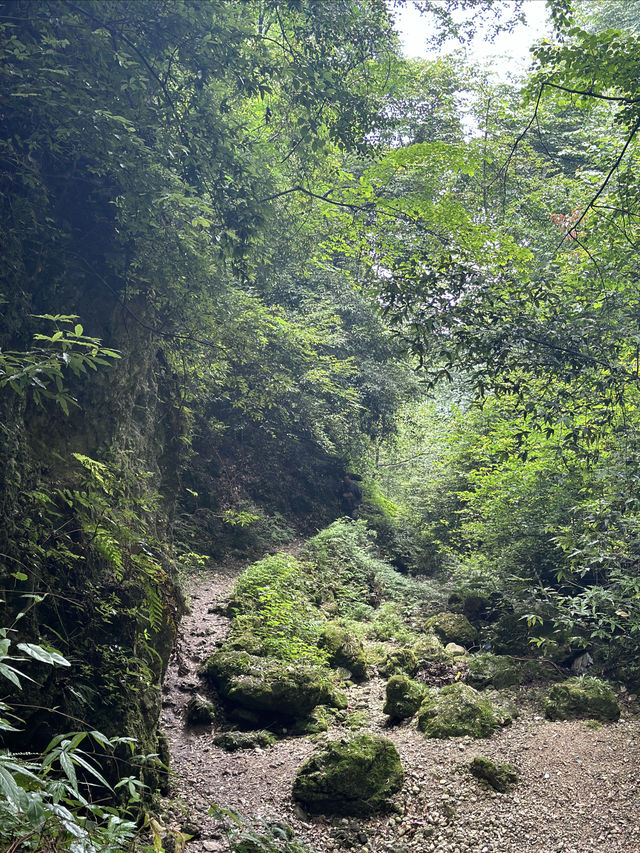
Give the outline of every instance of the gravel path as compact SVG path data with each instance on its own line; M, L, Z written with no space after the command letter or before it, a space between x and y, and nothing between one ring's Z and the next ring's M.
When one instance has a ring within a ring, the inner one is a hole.
M406 771L404 788L395 798L395 812L369 819L307 817L292 801L290 791L297 767L318 745L307 738L281 739L273 748L228 753L212 744L212 727L187 728L184 724L185 705L199 686L196 668L224 639L228 620L210 609L226 596L241 568L232 567L214 574L204 574L192 579L190 597L192 612L182 622L182 632L165 680L163 722L169 736L173 773L172 796L166 803L168 824L198 835L187 844L186 853L212 853L229 849L220 823L206 813L212 803L238 811L259 825L260 820L285 822L298 838L320 853L349 849L387 853L410 853L414 850L468 853L640 853L640 772L639 768L640 712L636 698L620 693L623 716L619 723L600 725L583 721L549 722L542 717L536 689L521 690L516 700L521 712L518 720L486 741L459 737L444 741L425 739L410 723L388 728L382 710L385 682L377 677L350 690L351 707L363 713L368 730L384 733L396 743ZM513 793L499 794L471 776L466 767L476 755L514 764L522 776ZM328 737L344 736L349 730L333 729Z

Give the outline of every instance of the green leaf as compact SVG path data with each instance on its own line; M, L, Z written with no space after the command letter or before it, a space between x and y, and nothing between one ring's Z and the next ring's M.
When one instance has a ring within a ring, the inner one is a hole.
M58 652L54 650L48 650L39 645L26 643L18 643L17 647L34 659L50 665L71 666L70 662Z

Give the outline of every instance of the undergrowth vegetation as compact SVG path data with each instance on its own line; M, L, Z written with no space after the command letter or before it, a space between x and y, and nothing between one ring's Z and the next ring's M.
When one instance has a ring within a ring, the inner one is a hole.
M618 435L603 436L588 447L566 442L566 425L547 432L533 429L517 412L511 399L487 398L481 408L468 403L456 406L454 393L450 402L412 404L401 419L398 437L384 450L379 485L402 510L394 518L412 544L411 550L424 558L412 563L413 572L445 573L459 600L493 601L496 622L521 637L520 652L547 654L564 662L589 647L602 671L626 677L630 684L640 683L635 662L640 644L640 596L635 569L637 562L637 505L633 467L635 440L630 434L632 413ZM484 627L486 643L496 642L496 632ZM412 459L410 472L398 460Z
M102 766L124 749L129 755L131 767L156 757L135 755L135 741L127 737L107 737L99 731L83 730L55 736L40 753L0 750L0 838L9 843L7 853L51 851L78 853L117 853L128 849L139 836L139 816L144 786L138 776L124 776L112 787L103 774ZM30 661L44 666L69 668L71 662L50 646L15 641L16 629L0 629L0 675L20 691L24 681L34 681L27 672ZM22 723L12 703L0 702L0 733L16 732ZM121 802L119 809L105 803L105 794ZM34 603L26 600L25 614Z
M350 635L364 639L398 642L417 642L421 631L421 622L445 602L446 596L442 588L436 584L401 574L377 554L375 533L362 520L339 519L306 542L299 558L282 552L265 558L247 567L237 582L227 607L232 619L231 646L284 661L305 661L324 665L328 663L326 626L339 626Z

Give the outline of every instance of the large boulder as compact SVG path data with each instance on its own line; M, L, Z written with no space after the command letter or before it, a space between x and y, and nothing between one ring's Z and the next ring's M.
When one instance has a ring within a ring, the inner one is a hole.
M349 671L354 680L360 681L367 677L367 661L362 643L350 634L338 622L329 622L323 628L318 643L319 647L327 651L330 664L335 667L340 667Z
M298 770L293 787L293 797L309 811L329 814L352 815L366 815L385 808L389 796L401 788L403 780L403 770L399 755L393 743L388 738L367 734L360 734L350 738L332 742L309 758Z
M317 666L285 662L253 656L244 651L222 649L206 660L200 672L228 703L255 714L272 716L291 720L307 717L316 706L321 704L341 707L346 704L342 696L335 691L327 671Z
M389 680L386 687L386 701L382 711L390 716L392 720L406 719L412 717L419 709L425 696L426 690L424 685L414 681L404 674L395 674Z
M551 720L562 720L580 718L587 718L612 721L617 721L620 716L620 708L613 692L606 683L594 677L575 677L555 685L550 689L545 701L545 714Z
M442 612L428 619L426 623L426 628L433 631L443 644L452 643L460 644L466 648L474 645L477 639L477 631L469 621L463 614L447 612Z
M466 684L456 683L438 689L430 688L418 712L418 728L429 738L444 738L468 735L475 738L488 737L501 723L503 716L482 694Z
M466 681L469 685L477 689L481 689L491 686L497 689L513 686L521 682L522 676L518 667L510 657L493 655L488 652L471 656L467 660L468 670Z

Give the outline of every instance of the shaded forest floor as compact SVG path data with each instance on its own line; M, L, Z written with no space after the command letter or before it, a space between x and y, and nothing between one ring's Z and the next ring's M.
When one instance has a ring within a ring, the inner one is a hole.
M285 824L292 828L295 838L317 851L367 850L406 853L413 850L455 853L521 853L525 851L576 853L637 853L640 849L640 778L638 774L638 745L640 741L640 710L636 698L619 693L622 716L618 723L605 724L583 721L550 722L545 720L540 699L545 685L514 688L509 692L519 708L520 718L488 739L452 738L445 740L426 739L411 722L390 727L383 712L385 680L377 676L349 690L349 724L312 737L286 737L271 748L227 752L213 744L216 726L186 726L185 713L189 698L202 688L197 676L198 665L216 649L227 633L228 619L214 610L230 590L242 567L230 565L190 578L191 613L185 617L164 685L163 722L169 737L173 772L171 797L165 802L167 824L195 836L186 846L187 853L213 853L230 849L221 822L207 813L212 803L239 813L260 833L263 822ZM368 818L327 818L306 815L290 798L294 775L303 760L327 739L354 733L354 729L385 734L394 741L405 767L405 784L394 800L394 813ZM468 764L477 754L516 766L522 778L512 793L499 794L469 774Z

